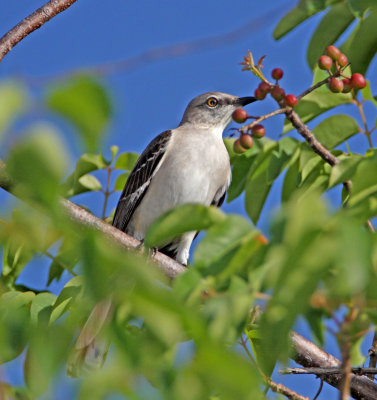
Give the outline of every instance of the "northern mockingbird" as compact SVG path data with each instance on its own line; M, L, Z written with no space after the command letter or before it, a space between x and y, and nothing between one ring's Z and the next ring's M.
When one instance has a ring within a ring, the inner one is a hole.
M254 101L253 97L238 97L218 92L209 92L194 98L189 104L178 127L164 132L157 136L145 149L131 173L120 197L113 221L114 226L140 240L144 239L148 227L163 213L181 204L192 203L220 206L223 202L231 180L231 173L229 157L222 139L223 132L230 122L233 111ZM197 232L189 232L158 249L183 264L187 265L190 246Z
M231 121L233 111L256 100L254 97L239 97L219 92L208 92L193 99L189 104L178 127L161 133L150 143L141 155L129 176L119 200L112 225L142 241L149 226L163 213L179 205L187 203L196 203L221 207L231 180L230 159L222 139L223 131ZM102 365L108 346L96 338L102 326L109 317L111 306L111 301L103 301L95 307L78 338L75 348L68 365L68 373L74 376L79 374L82 368L91 369ZM164 245L159 250L170 256L182 264L187 265L190 247L197 232L188 232Z

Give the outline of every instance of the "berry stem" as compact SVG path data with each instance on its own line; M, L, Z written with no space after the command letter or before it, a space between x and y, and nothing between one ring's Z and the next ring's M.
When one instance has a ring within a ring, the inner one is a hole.
M259 117L254 121L251 123L247 125L245 125L240 128L239 127L239 132L244 133L248 132L249 131L256 125L262 121L274 116L280 114L284 113L288 111L289 107L283 107L272 112Z
M366 118L363 107L363 101L359 101L358 102L357 97L354 102L356 104L360 114L360 116L362 120L364 128L364 132L367 138L368 142L370 148L373 148L373 146L371 138L371 131L369 131L367 124Z
M111 190L110 192L110 179L112 170L113 169L109 167L105 169L107 170L107 172L106 189L104 193L104 202L102 211L102 215L101 217L103 221L106 217L106 211L107 207L108 199L112 192Z
M308 94L320 87L328 83L329 81L332 77L336 77L341 75L340 71L336 71L335 73L321 81L312 86L300 94L297 98L298 102L300 100Z

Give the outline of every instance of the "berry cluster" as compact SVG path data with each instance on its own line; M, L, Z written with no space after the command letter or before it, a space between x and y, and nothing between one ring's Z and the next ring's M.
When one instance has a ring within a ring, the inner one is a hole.
M265 81L262 81L254 93L255 98L262 101L269 94L283 106L296 107L298 99L292 94L286 95L284 90L279 86L278 81L283 77L284 73L281 68L273 68L271 75L275 81L275 85ZM241 133L240 137L234 143L233 149L235 153L241 154L253 146L253 138L258 139L264 137L266 132L263 124L256 124L251 129L251 134L247 133ZM251 118L245 110L241 109L236 109L232 116L234 121L238 123L244 123L249 118Z
M278 81L283 77L284 73L281 68L274 68L271 74L272 78L276 81L275 86L269 83L264 81L260 83L258 87L254 93L255 97L259 100L263 100L267 95L269 93L276 101L280 102L284 101L284 105L294 107L297 105L297 98L292 94L286 95L284 90L279 86Z
M331 77L329 81L328 86L331 91L335 93L349 93L353 89L357 90L366 87L366 81L363 75L359 73L354 73L350 78L343 75L342 72L344 68L348 65L348 60L346 56L335 46L331 45L326 48L326 54L322 55L318 60L318 65L320 69L328 71L328 72ZM333 75L335 74L343 78L339 78Z

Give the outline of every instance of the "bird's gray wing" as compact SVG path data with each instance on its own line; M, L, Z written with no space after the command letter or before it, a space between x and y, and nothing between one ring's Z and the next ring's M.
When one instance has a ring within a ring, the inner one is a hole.
M112 225L124 232L134 212L147 191L155 171L158 167L166 150L168 144L172 136L172 131L168 130L157 136L147 147L141 155L129 176L119 200L115 213Z

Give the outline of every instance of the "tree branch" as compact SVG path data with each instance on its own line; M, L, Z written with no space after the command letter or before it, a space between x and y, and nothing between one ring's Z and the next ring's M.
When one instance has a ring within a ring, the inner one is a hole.
M290 335L294 353L292 359L302 366L310 368L315 367L323 368L334 367L341 369L341 361L325 351L319 348L314 344L297 333L292 331ZM377 397L377 384L366 377L352 374L350 383L351 395L353 398L362 400L375 400ZM343 375L341 374L321 375L324 381L339 389L341 388Z
M29 34L40 27L52 18L72 5L72 4L78 0L50 0L50 1L25 18L3 36L0 40L0 62L11 49Z
M323 367L325 368L317 367L310 367L308 368L287 368L279 370L279 374L285 375L292 374L305 374L326 375L339 374L343 373L343 369L340 367ZM377 368L361 367L351 367L351 372L357 375L377 374Z

